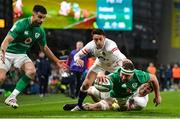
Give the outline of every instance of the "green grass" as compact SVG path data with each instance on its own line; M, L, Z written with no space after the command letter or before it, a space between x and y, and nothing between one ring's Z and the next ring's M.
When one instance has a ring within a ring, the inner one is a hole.
M38 118L36 117L43 118L94 118L180 118L180 97L179 92L163 92L161 93L162 99L162 104L157 107L155 107L152 101L154 96L155 95L151 94L150 97L148 105L144 110L140 111L123 112L109 111L101 111L97 112L93 111L83 111L75 112L63 111L62 107L63 107L64 104L69 103L73 103L77 101L67 97L62 94L59 94L49 95L46 97L42 98L37 95L20 95L18 98L18 102L20 106L19 108L15 109L12 108L7 106L3 103L5 98L5 97L0 96L0 118L26 118L24 117L33 118ZM91 101L91 99L87 97L86 102Z

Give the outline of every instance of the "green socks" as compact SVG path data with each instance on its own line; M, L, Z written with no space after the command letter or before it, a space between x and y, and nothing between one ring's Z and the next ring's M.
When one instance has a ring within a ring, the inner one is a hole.
M19 80L16 85L16 88L14 89L16 89L20 92L24 91L23 90L23 88L24 90L30 81L32 79L30 78L26 75L24 74Z

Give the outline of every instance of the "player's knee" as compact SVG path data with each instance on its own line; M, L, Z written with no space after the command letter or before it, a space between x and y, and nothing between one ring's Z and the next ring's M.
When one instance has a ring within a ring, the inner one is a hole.
M1 72L0 75L0 85L3 83L6 78L6 73Z
M137 110L141 110L146 107L147 103L147 102L146 98L142 97L134 97L134 109Z
M36 74L36 69L34 68L30 68L30 69L26 71L26 75L27 75L33 79L34 79L34 78Z
M88 90L90 86L90 85L86 83L85 85L84 83L81 87L81 91Z

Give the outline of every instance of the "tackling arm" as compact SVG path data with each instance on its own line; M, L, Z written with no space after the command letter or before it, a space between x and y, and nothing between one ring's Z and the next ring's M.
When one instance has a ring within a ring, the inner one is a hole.
M159 83L155 75L150 74L150 82L152 82L154 89L155 98L154 99L154 103L156 103L156 106L160 104L161 103L161 99L160 92Z

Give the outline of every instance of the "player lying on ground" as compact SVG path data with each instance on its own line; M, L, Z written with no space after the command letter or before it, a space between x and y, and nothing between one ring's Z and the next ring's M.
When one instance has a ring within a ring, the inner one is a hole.
M107 80L108 79L113 82L113 87L111 91L110 92L110 97L118 99L118 102L120 106L123 104L125 104L128 98L134 94L141 85L148 82L152 83L154 91L155 96L154 101L155 104L156 102L156 106L160 104L161 102L161 98L159 88L159 84L157 79L156 76L140 70L134 69L134 66L132 62L128 59L124 60L121 67L114 72L107 76ZM68 110L66 106L64 108L65 111L67 109ZM96 79L97 81L98 82L102 82L97 80L99 80L100 79Z
M127 98L122 99L114 98L110 97L109 92L101 92L93 86L90 87L88 91L88 95L90 95L94 101L100 100L99 102L93 103L92 104L88 103L84 104L83 107L86 110L96 111L105 110L119 110L121 111L140 110L147 106L148 100L148 94L152 92L153 91L153 87L152 87L151 83L144 83L146 84L142 84L135 93L131 96Z

